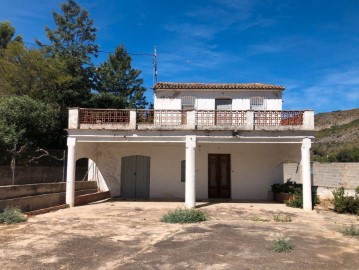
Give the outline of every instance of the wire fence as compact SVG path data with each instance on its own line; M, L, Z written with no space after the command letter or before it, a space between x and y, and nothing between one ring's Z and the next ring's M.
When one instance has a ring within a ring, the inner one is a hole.
M61 150L34 148L27 148L25 149L20 149L17 151L2 151L0 163L0 186L9 185L16 185L40 183L66 182L66 157L67 153L66 150ZM76 164L76 180L85 180L88 170L88 159L81 159Z

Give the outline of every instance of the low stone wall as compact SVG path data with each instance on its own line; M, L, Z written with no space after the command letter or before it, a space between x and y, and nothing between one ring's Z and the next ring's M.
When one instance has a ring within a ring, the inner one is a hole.
M331 191L335 188L342 186L347 190L348 194L354 194L354 190L359 184L359 163L312 163L312 185L318 186L318 195L323 198L332 197ZM285 182L289 179L298 183L302 183L301 176L301 167L296 163L290 163L286 164L283 164L283 181Z
M65 199L66 195L65 191L66 187L65 183L49 183L45 184L18 185L10 186L4 186L0 187L0 209L3 209L8 206L15 206L19 207L24 211L31 211L65 204ZM83 195L91 193L95 193L97 190L97 185L96 181L85 181L81 182L76 182L76 189L75 196Z
M62 182L63 183L44 183L38 184L18 185L0 186L0 200L7 199L29 196L52 193L60 193L66 191L66 183ZM76 191L90 189L97 189L97 185L96 181L75 181L75 187Z

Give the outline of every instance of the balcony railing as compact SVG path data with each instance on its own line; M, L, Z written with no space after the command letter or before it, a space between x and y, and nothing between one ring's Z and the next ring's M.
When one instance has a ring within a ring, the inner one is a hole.
M150 124L158 126L174 126L185 125L187 121L187 114L185 111L171 110L137 110L136 118L138 124Z
M257 126L299 126L303 124L303 117L304 111L254 111L254 125Z
M116 110L112 109L107 110L103 109L80 109L80 123L83 124L128 124L130 121L130 111L128 110Z
M196 111L196 125L199 126L244 126L246 122L246 111L231 111L217 110L219 111L211 110L199 110L201 111Z
M282 130L292 129L307 130L314 130L314 112L310 110L304 111L249 111L209 110L188 111L176 110L128 110L71 108L69 111L69 129L124 129L177 129L192 130L228 130L232 129L245 130L261 130L266 129L271 130L275 129Z

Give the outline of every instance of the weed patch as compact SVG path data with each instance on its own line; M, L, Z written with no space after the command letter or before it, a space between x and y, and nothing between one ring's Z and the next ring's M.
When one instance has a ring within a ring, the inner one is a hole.
M291 222L292 220L290 216L285 214L276 214L274 215L273 216L273 220L277 222L283 222L281 223L287 222Z
M263 217L257 216L254 217L250 219L253 221L265 222L269 222L271 220Z
M274 240L273 240L271 245L270 250L272 250L279 253L284 252L289 252L292 250L294 246L290 238L283 235L277 235Z
M27 218L18 207L7 207L1 212L0 213L0 223L12 224L17 223L24 222L28 219Z
M344 227L341 231L343 235L348 236L359 236L359 228L357 228L353 225L349 226L351 227Z
M208 219L207 215L203 212L199 210L193 209L182 209L180 208L169 212L161 217L160 221L162 222L169 223L182 223L180 224L187 223L196 223L208 220Z

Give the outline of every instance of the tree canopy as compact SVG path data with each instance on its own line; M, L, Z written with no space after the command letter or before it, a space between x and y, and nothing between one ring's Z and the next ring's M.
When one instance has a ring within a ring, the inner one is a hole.
M0 51L0 94L13 95L19 95L17 96L27 95L33 98L47 102L61 102L62 87L72 81L72 75L66 72L64 61L60 59L49 58L44 55L42 51L33 49L27 49L22 42L13 42L6 47L6 49Z
M64 148L66 135L64 131L67 124L67 107L120 108L144 108L147 104L144 94L146 90L143 86L143 81L140 77L141 71L132 67L131 58L123 45L118 46L113 54L110 54L107 60L97 65L94 61L98 54L98 45L96 41L96 29L88 11L84 9L73 0L67 0L61 6L60 12L52 12L55 25L52 29L45 27L48 42L36 41L38 48L27 48L20 36L16 36L16 31L10 22L0 22L0 140L1 146L11 147L15 144L19 145L59 148Z
M20 36L16 36L14 39L15 32L15 28L7 21L3 22L0 22L0 49L5 49L12 41L22 42L22 37Z
M114 54L110 54L107 60L98 67L97 72L97 85L96 89L101 93L110 93L119 97L124 103L125 107L130 108L144 108L147 104L144 95L146 89L142 86L143 80L139 76L142 71L132 68L131 63L132 59L128 54L123 45L119 45L115 50Z
M97 56L98 46L95 42L96 38L96 29L93 25L93 20L89 18L89 14L87 10L82 9L74 0L69 0L61 5L62 14L53 11L52 13L56 28L52 29L45 27L46 34L50 43L46 45L38 41L37 42L50 57L64 61L67 72L72 76L71 82L63 86L62 96L62 100L65 106L80 106L86 103L86 99L90 99L91 91L94 86L94 77L95 67L92 62L92 58Z
M15 96L3 97L0 100L0 143L4 146L11 148L16 144L19 146L36 146L41 145L48 146L50 145L55 132L57 134L59 126L58 125L59 121L58 117L59 107L55 105L50 105L40 101L35 100L27 96L23 96L19 97Z

